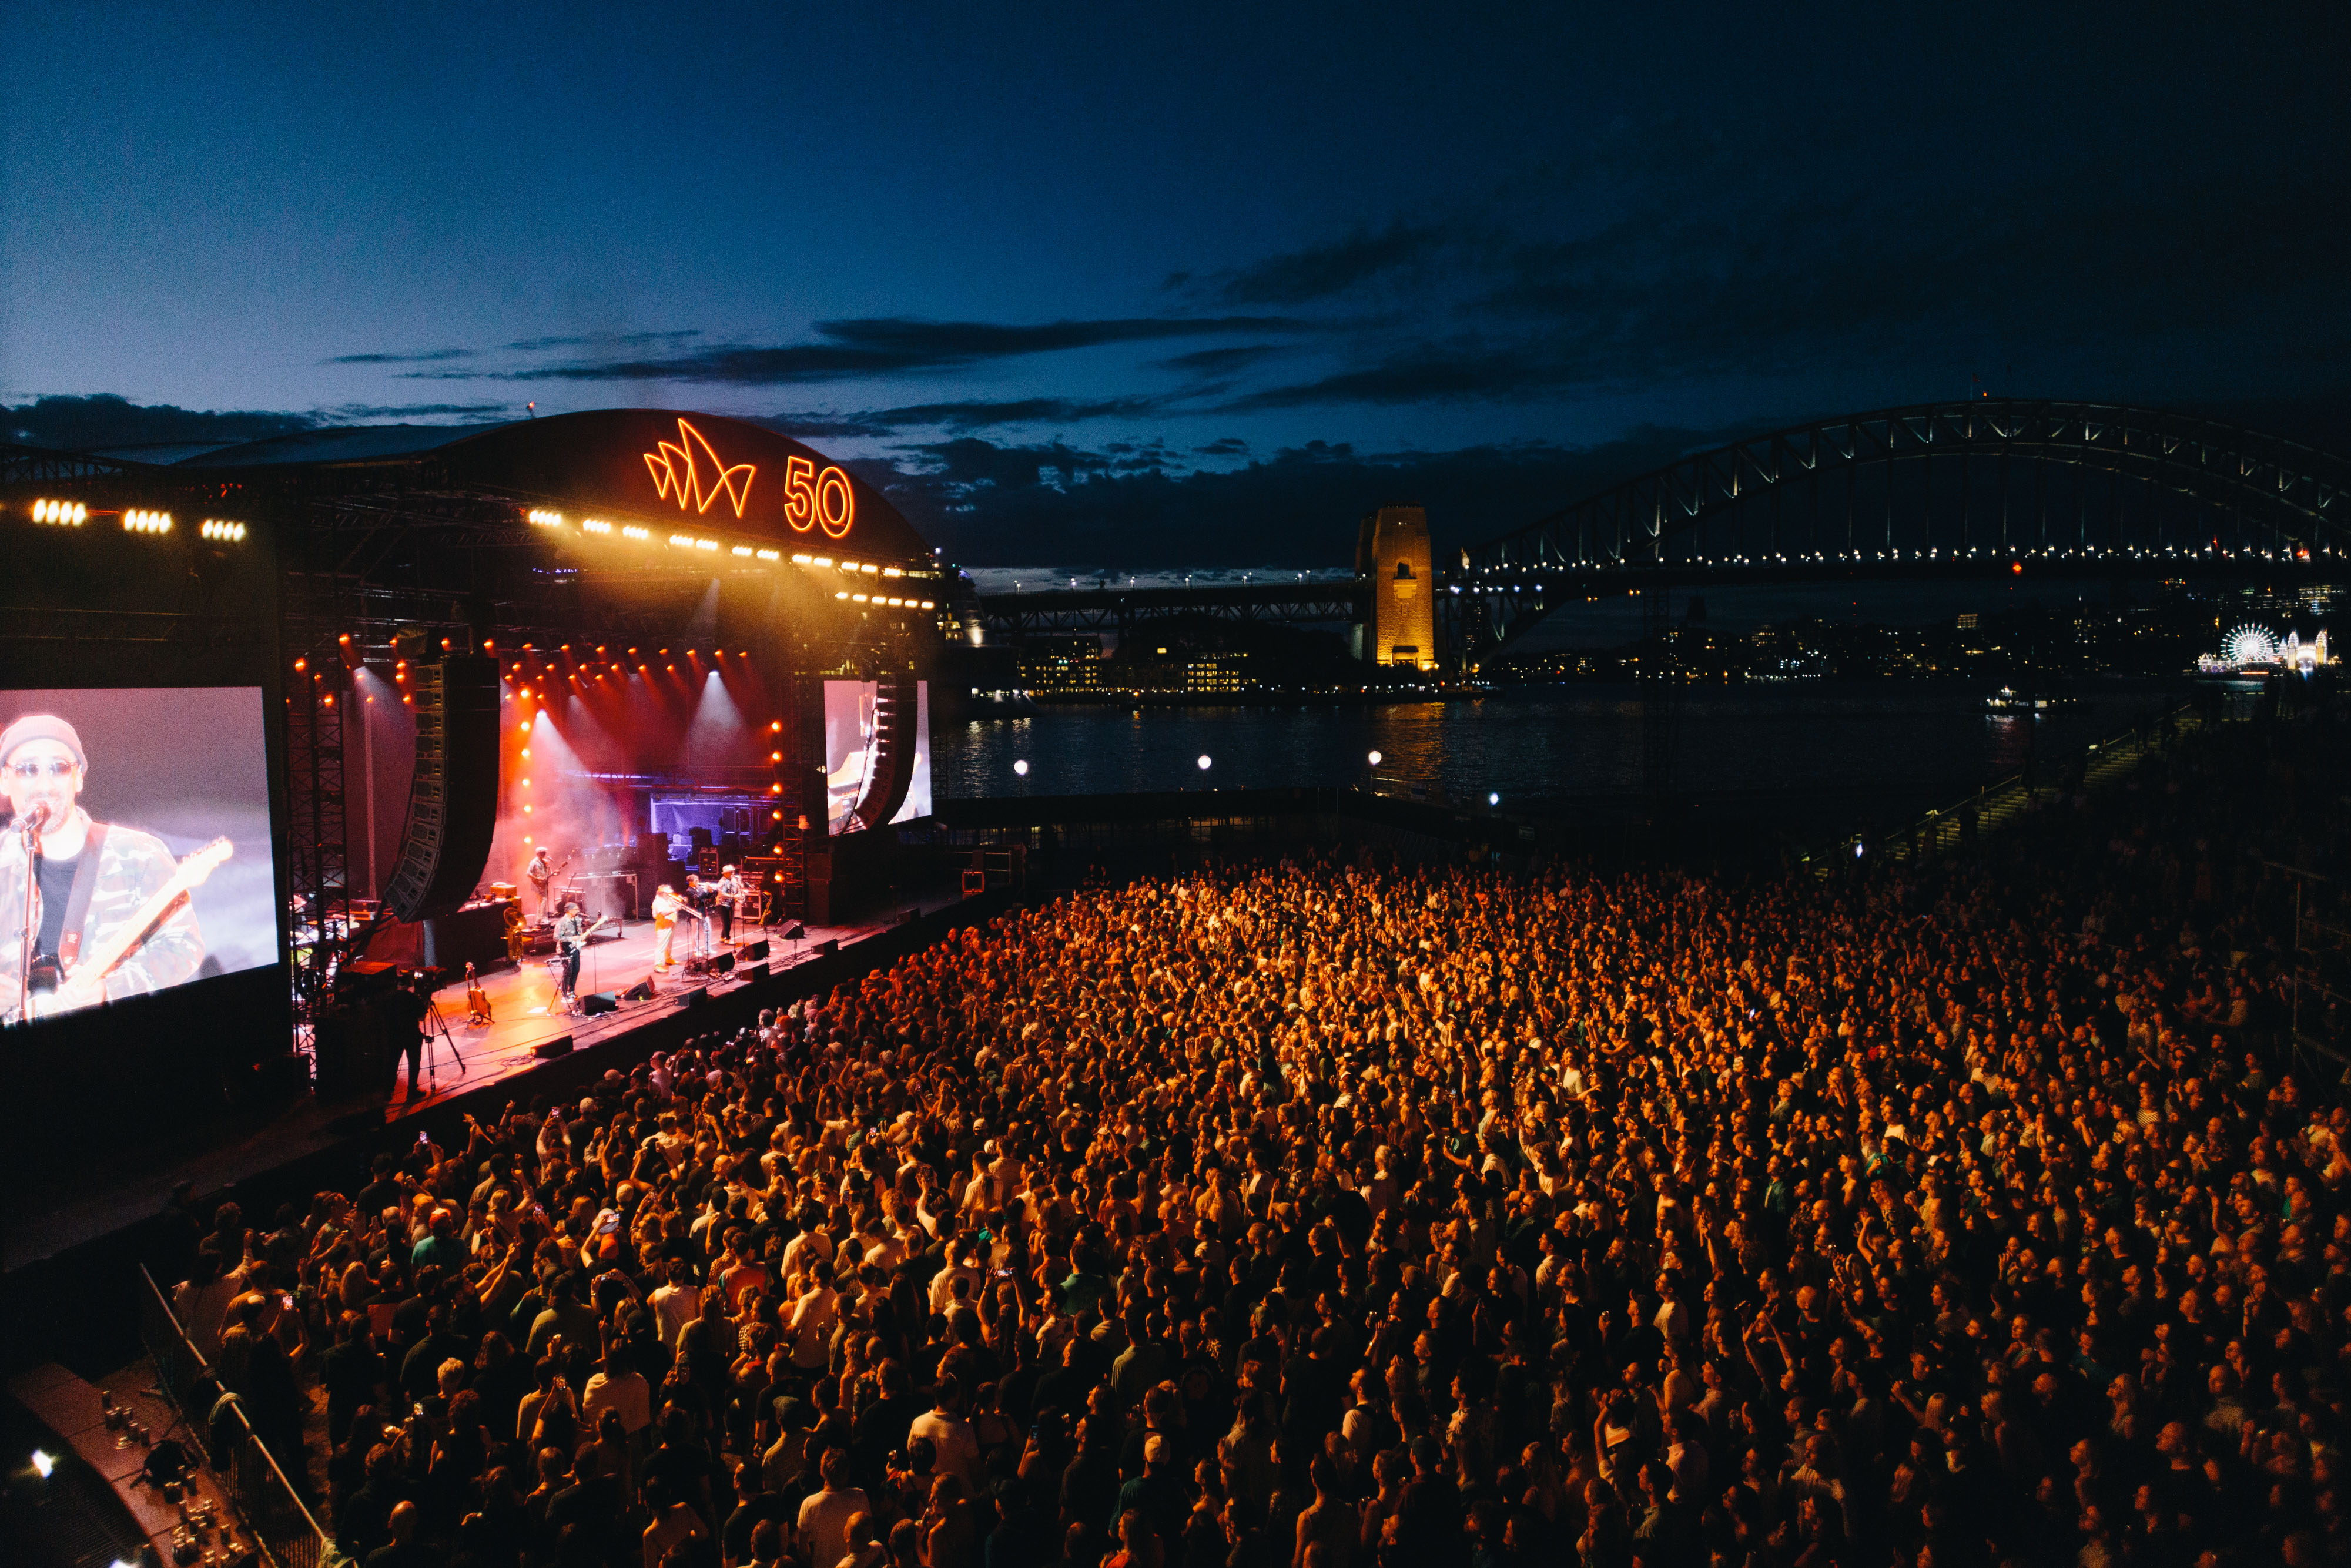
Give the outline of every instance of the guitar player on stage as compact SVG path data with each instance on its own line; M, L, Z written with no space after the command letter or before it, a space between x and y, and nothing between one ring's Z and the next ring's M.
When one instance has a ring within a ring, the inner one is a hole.
M19 716L0 731L0 787L12 812L0 841L0 1019L20 1022L28 991L26 934L28 868L33 872L31 997L33 1016L43 1017L179 984L194 976L206 953L197 922L185 898L170 907L141 942L130 928L152 896L172 883L179 864L160 839L127 826L98 823L77 802L88 777L88 759L74 727L60 716L37 714ZM94 973L82 962L120 941L128 949L106 974Z

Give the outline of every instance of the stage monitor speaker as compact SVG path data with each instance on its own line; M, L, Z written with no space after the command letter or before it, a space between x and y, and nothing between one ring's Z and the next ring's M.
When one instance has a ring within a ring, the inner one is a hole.
M570 1053L574 1048L573 1036L567 1035L540 1042L532 1048L532 1056L543 1060L558 1058Z
M499 677L496 659L484 655L448 653L436 663L412 664L409 681L416 725L416 743L405 828L398 863L385 889L384 904L400 920L410 921L452 914L467 899L485 869L496 824L499 767Z
M743 963L749 964L762 962L768 958L769 952L769 940L764 937L755 942L747 944L737 950L737 957Z
M678 999L683 1006L689 1008L695 1007L706 998L708 987L701 986L677 993Z
M805 928L801 923L794 922L781 935L783 939L791 942L798 942L803 940L806 935Z
M839 938L829 938L815 944L810 951L814 957L822 958L837 955L840 949Z
M737 965L737 955L731 951L716 954L708 960L706 972L713 976L721 976L732 973Z
M584 993L580 998L583 1015L591 1016L612 1013L618 1010L619 1001L617 994L611 991Z
M765 980L769 975L769 966L766 961L762 961L746 966L743 971L743 977L747 982L755 983Z
M900 927L914 925L920 917L920 910L916 908L909 908L894 913L889 923L892 926Z
M622 993L621 999L631 1001L641 1001L653 999L654 993L652 978L646 977Z

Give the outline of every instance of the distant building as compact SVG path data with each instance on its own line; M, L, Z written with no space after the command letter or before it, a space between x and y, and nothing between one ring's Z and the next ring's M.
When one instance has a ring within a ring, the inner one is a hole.
M1437 664L1433 574L1426 509L1417 506L1384 506L1361 521L1355 560L1357 576L1370 579L1368 619L1356 629L1358 655L1369 663L1433 670Z
M1020 663L1022 684L1030 690L1053 694L1098 692L1102 685L1102 658L1099 640L1089 638L1040 639L1024 651Z

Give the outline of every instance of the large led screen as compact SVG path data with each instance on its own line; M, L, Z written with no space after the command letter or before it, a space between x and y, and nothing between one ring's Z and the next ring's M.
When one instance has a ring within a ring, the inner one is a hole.
M858 802L883 785L875 776L881 758L874 746L878 683L863 681L829 680L825 682L825 754L828 786L828 830L834 834L844 831ZM889 821L901 823L932 814L931 760L928 736L927 682L916 683L914 771L905 800Z
M0 1023L19 1026L216 976L276 965L280 957L262 689L235 686L0 691Z

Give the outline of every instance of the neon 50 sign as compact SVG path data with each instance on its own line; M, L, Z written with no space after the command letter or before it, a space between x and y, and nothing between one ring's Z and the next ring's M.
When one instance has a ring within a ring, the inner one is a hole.
M679 419L679 442L659 442L655 452L643 455L661 499L674 499L680 509L706 513L722 494L730 501L737 518L744 517L757 467L747 464L728 466L721 462L708 440L688 421ZM786 459L783 513L794 531L806 532L820 527L827 537L839 540L852 530L856 508L853 490L845 473L835 465L819 471L810 459L795 455Z

